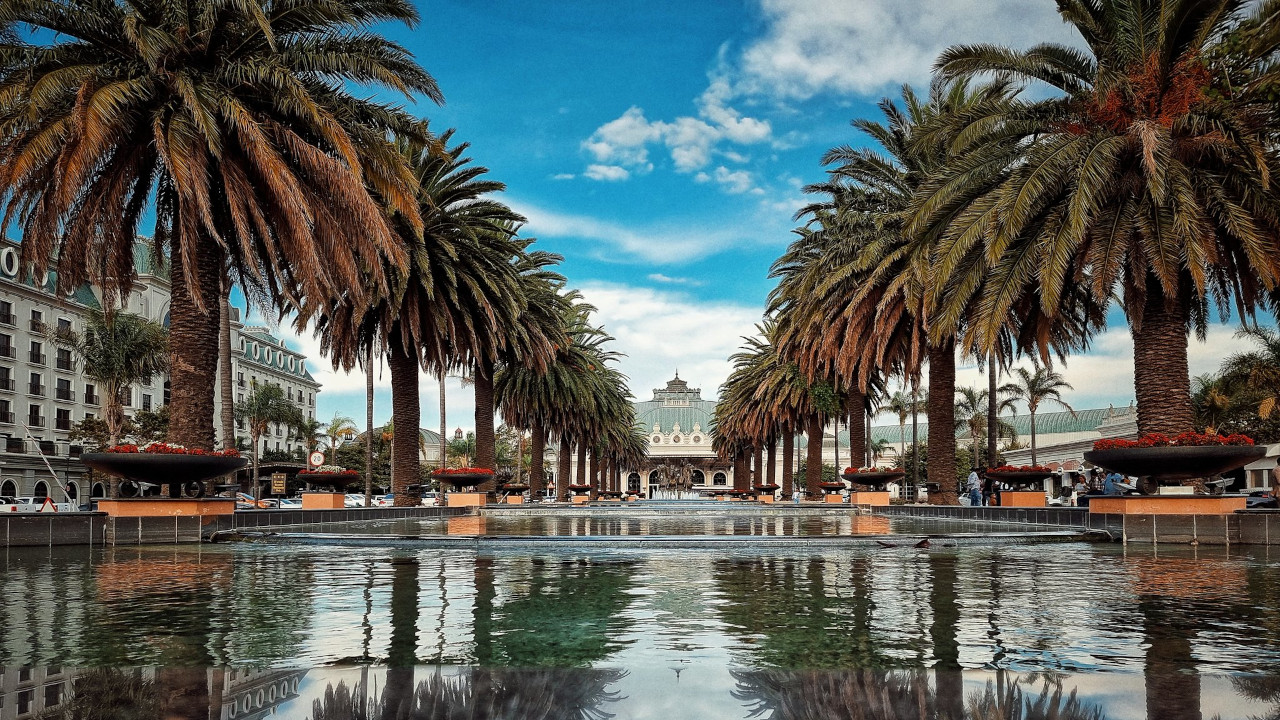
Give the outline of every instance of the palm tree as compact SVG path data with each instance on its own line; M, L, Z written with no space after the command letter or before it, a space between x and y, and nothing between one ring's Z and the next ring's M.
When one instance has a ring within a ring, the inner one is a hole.
M58 257L79 259L58 264L58 290L65 294L89 281L122 298L134 285L133 248L144 218L154 217L151 250L170 264L171 404L170 442L211 450L222 269L242 288L259 288L284 306L343 297L360 303L392 282L384 268L405 269L408 255L369 188L417 228L422 226L413 196L414 182L387 139L389 133L424 138L426 128L398 107L363 96L368 86L441 101L437 85L404 48L369 30L383 22L415 24L418 12L405 0L335 0L323 3L199 0L175 4L156 0L66 0L55 3L21 0L0 4L0 28L27 27L0 47L0 208L22 226L21 261L39 277Z
M1075 412L1061 397L1061 390L1073 390L1072 386L1064 380L1060 374L1048 368L1036 365L1033 372L1021 367L1014 369L1015 382L1008 386L1012 398L1023 400L1027 405L1030 417L1031 461L1033 465L1037 464L1036 430L1036 413L1042 402L1049 401L1055 403L1075 416Z
M331 462L336 461L336 450L342 443L355 437L358 434L354 419L335 411L333 418L323 426L323 435L328 438Z
M1261 396L1257 404L1257 415L1263 419L1269 418L1275 410L1280 391L1280 333L1269 329L1249 325L1237 332L1235 337L1253 340L1260 348L1256 350L1234 354L1224 360L1221 371L1224 383L1241 387Z
M974 466L981 466L980 443L986 435L990 405L995 405L997 417L1005 410L1015 411L1013 399L1014 388L1011 384L1000 388L993 404L988 390L969 387L957 388L954 415L957 419L955 427L966 426L970 433L972 442L972 461ZM1016 433L1012 425L1002 420L997 420L997 433L1016 440ZM995 462L993 457L986 458L988 464Z
M880 409L880 414L887 413L897 415L900 428L900 439L899 458L905 458L905 427L908 418L912 416L916 409L915 404L910 395L900 390L894 393Z
M1245 1L1201 2L1186 0L1061 0L1061 17L1080 32L1085 49L1042 44L1025 51L987 45L952 47L937 62L944 79L992 74L1046 84L1056 91L1041 99L1017 99L967 119L984 139L940 169L921 190L916 205L917 225L940 222L946 228L938 248L941 271L950 272L950 259L979 246L988 259L975 327L978 347L988 349L1020 299L1034 292L1041 311L1054 315L1061 298L1083 284L1104 304L1117 288L1134 338L1134 366L1139 432L1176 434L1193 428L1186 340L1193 326L1202 335L1211 302L1249 318L1280 281L1274 147L1275 105L1270 99L1270 32L1258 32L1275 11L1265 3L1254 17L1244 17ZM942 318L957 318L956 303L970 303L969 290L959 290L941 303ZM965 196L965 208L955 211L956 194ZM941 333L955 327L945 320L936 329Z
M320 447L322 440L327 437L326 431L327 425L313 418L300 417L299 421L292 427L292 435L295 440L305 443L308 454Z
M1203 427L1207 433L1215 433L1219 424L1232 405L1232 397L1231 388L1221 375L1206 373L1192 378L1192 398L1198 427Z
M261 452L261 439L264 434L268 433L272 424L295 427L302 423L302 413L294 403L286 399L283 389L278 385L266 383L261 385L255 385L242 403L238 403L234 410L236 418L246 423L253 452L252 459L252 479L255 497L261 497L261 488L259 484L259 459Z
M134 314L121 312L99 306L91 309L86 318L85 330L81 336L70 338L77 354L83 359L85 376L95 381L102 389L104 416L111 446L119 443L124 421L124 415L121 394L133 384L151 375L163 373L168 368L169 350L169 335L162 325Z

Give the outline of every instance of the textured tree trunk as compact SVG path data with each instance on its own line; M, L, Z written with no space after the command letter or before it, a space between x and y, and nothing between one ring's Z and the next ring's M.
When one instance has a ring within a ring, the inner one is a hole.
M1193 429L1194 418L1191 404L1187 337L1189 325L1189 314L1185 301L1166 306L1157 281L1152 277L1148 282L1149 296L1144 307L1141 325L1132 329L1134 344L1134 372L1139 434L1160 433L1173 436Z
M956 465L956 447L954 414L955 382L955 356L954 341L950 340L939 346L930 346L928 351L929 373L927 480L931 483L936 483L939 491L929 493L929 504L958 505Z
M233 450L236 446L235 430L231 327L229 294L231 287L225 264L221 272L221 290L219 294L219 367L221 439L221 448ZM207 483L206 493L211 494L216 481L212 479ZM234 477L233 473L225 476L227 483Z
M374 389L373 362L374 354L372 345L370 345L365 362L366 380L366 431L365 454L365 490L367 502L372 494L373 470L373 454L372 445L373 441ZM336 459L336 448L334 452Z
M447 444L446 399L446 373L442 369L439 374L439 407L440 437L439 450L440 456L439 463L442 468L446 466L447 458Z
M546 443L545 429L539 424L535 424L531 433L531 441L530 490L531 498L539 498L545 486L544 473L544 458Z
M586 478L587 456L587 447L585 442L580 442L577 446L577 465L575 469L575 484L581 486L587 484Z
M861 466L867 456L868 446L866 439L869 428L864 410L866 399L866 394L852 390L846 398L844 406L845 412L848 419L848 433L850 440L850 460L849 465L855 467ZM836 471L840 470L838 462Z
M789 428L784 431L782 439L783 444L782 453L782 492L784 498L790 498L794 491L793 483L794 475L794 431Z
M391 453L392 477L392 490L396 506L413 506L416 502L408 495L408 486L418 481L420 466L420 457L415 435L420 425L420 403L418 389L418 363L416 357L409 355L400 343L398 331L393 331L388 346L387 358L391 377L393 411L392 418L397 438L393 439Z
M560 438L560 446L558 456L557 483L557 499L561 502L566 502L568 498L568 486L570 475L570 469L572 449L572 445L567 435L561 433Z
M987 466L996 466L997 444L997 417L998 403L997 394L999 367L996 361L996 354L993 350L988 357L988 379L989 385L987 425Z
M777 471L776 465L777 459L777 441L774 440L768 443L766 450L766 469L765 484L770 485L776 485Z
M919 433L918 420L919 398L919 377L912 377L912 412L911 416L913 447L913 453L910 472L910 480L913 490L912 500L915 501L918 497L919 479L918 475L919 461Z
M736 490L748 490L750 485L750 473L748 456L745 451L740 450L735 453L733 460L733 488Z
M807 444L805 486L807 497L820 497L821 493L820 485L822 469L822 446L824 435L824 428L820 414L815 413L807 419Z
M490 363L481 362L476 365L474 376L475 406L475 438L476 466L497 471L494 414L493 369ZM482 492L492 492L496 486L495 479L480 484L477 489Z
M763 474L763 449L762 445L756 445L753 449L753 464L752 481L753 485L759 485L764 483Z
M1031 458L1031 463L1034 467L1037 463L1036 426L1036 421L1035 412L1033 408L1030 412L1030 428L1031 438L1030 442Z
M592 449L590 453L589 462L589 483L592 487L591 494L593 500L597 498L600 491L604 489L600 481L600 473L601 469L597 449Z
M214 415L215 379L218 365L219 317L217 297L221 287L222 256L219 248L211 242L201 243L196 255L195 280L199 285L204 311L198 306L186 281L182 252L171 251L170 356L170 419L167 435L168 442L205 450L214 450Z

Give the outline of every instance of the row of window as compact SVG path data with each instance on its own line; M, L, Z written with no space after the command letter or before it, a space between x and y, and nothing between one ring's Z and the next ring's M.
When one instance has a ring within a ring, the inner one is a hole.
M58 401L74 402L78 400L71 379L55 378L54 397ZM24 390L29 395L45 398L47 389L41 372L31 372ZM15 392L17 389L13 369L6 366L0 366L0 391ZM99 405L101 401L94 384L85 382L83 394L79 401L89 405ZM120 390L120 401L124 407L133 407L133 388L126 387ZM153 400L153 393L142 392L140 398L142 410L152 410Z
M43 341L31 341L26 356L27 362L37 365L47 365L49 360ZM63 371L74 372L76 368L70 348L56 348L54 357L56 369ZM18 359L18 353L10 335L0 333L0 358Z
M0 300L0 325L16 327L18 320L13 311L13 305L11 301ZM30 310L29 329L35 332L45 332L49 329L45 322L43 311L36 309ZM67 318L59 318L57 322L57 329L64 332L71 330L72 326L71 320Z
M305 399L302 388L297 389L296 393L292 386L283 386L278 382L274 382L264 378L262 382L271 382L277 387L285 387L287 399L292 402L297 402L301 405L305 405L314 407L315 401L313 392L307 392ZM259 380L256 375L251 375L247 381L243 372L237 372L236 385L240 388L254 388L258 386ZM244 393L239 393L237 402L243 402L244 398Z
M305 372L305 360L297 358L281 349L274 349L270 346L263 345L256 341L248 342L242 337L239 343L240 350L251 355L254 360L262 362L267 365L275 364L277 368L283 370L287 368L289 372L295 372L301 375Z

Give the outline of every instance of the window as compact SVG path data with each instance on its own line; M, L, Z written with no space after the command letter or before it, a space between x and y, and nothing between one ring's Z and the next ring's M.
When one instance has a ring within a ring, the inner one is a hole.
M244 394L242 393L238 393L237 396L237 403L243 403L244 401Z
M245 383L244 376L242 372L237 372L237 376L236 383L238 387L245 388Z
M28 424L35 427L45 427L45 419L42 414L42 407L38 404L29 404L29 411Z
M31 341L29 357L31 363L42 365L46 364L46 357L43 352L43 346L41 342L37 341Z
M59 332L66 333L72 331L72 323L70 319L64 318L58 318L58 328Z
M700 470L696 469L691 472L691 480L692 484L699 485L705 485L705 474Z
M28 689L19 691L17 695L17 714L20 716L31 712L32 708L32 702L34 694L33 690Z
M95 418L96 417L94 413L90 412L86 412L84 416L86 420L91 420Z
M146 411L150 411L152 408L152 396L149 394L142 394L142 410Z
M0 400L0 423L9 424L13 424L15 420L12 410L11 402L8 400Z
M0 366L0 390L14 391L15 387L15 382L11 368L4 366Z
M56 351L56 366L58 370L69 371L74 371L74 365L71 350L67 348L58 348Z
M16 352L12 343L12 336L7 334L0 333L0 357L15 358Z
M70 379L64 378L56 378L56 389L55 396L57 400L73 401L74 397Z
M32 309L30 312L30 329L34 331L43 331L44 327L43 318L43 314L41 310Z
M29 377L29 385L28 394L38 396L44 396L45 390L42 381L42 376L40 373L32 372Z
M60 682L44 686L44 704L45 708L50 708L57 705L61 702L62 688L62 683Z
M85 384L85 397L84 401L86 404L95 405L99 404L100 400L96 393L96 388L94 384Z
M0 301L0 323L11 326L16 325L16 317L11 310L13 310L12 303L8 301Z
M148 372L142 376L141 381L142 384L148 386L152 385L152 375Z
M718 486L723 486L727 485L727 475L723 472L716 472L713 476L713 485Z
M71 420L70 409L58 408L55 411L56 416L55 421L55 428L59 430L70 430L71 424Z

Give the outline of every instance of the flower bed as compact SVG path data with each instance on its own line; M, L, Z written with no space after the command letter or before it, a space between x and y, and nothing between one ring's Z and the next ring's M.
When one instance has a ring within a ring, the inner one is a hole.
M1053 475L1053 470L1048 467L1035 465L1017 466L1004 465L988 471L987 475L992 479L1017 486L1024 486L1041 481Z
M881 488L889 482L905 477L906 473L904 469L855 468L848 467L841 476L845 480L853 483Z
M1005 465L990 469L989 472L1011 473L1011 472L1034 473L1052 474L1053 469L1045 466L1032 465L1016 466Z
M442 468L432 472L430 477L444 483L450 484L457 488L472 487L494 479L494 471L486 468L465 468Z
M140 446L133 444L120 444L106 448L103 452L116 454L182 455L216 457L226 457L237 458L241 456L235 448L215 451L204 450L200 448L186 448L185 446L156 441Z
M299 471L298 475L302 476L313 475L344 475L359 476L359 471L352 469L345 469L340 466L326 465L322 465L313 469L304 469Z
M1172 437L1160 434L1148 434L1136 440L1110 438L1096 441L1093 451L1084 453L1084 459L1098 466L1134 477L1147 477L1161 484L1170 484L1186 480L1210 477L1233 470L1265 456L1266 448L1254 446L1252 438L1242 435L1223 436L1214 434L1185 433Z

